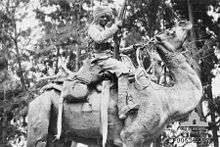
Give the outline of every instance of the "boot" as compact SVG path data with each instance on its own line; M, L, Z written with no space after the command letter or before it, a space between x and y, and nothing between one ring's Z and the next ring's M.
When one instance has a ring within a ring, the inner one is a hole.
M124 119L126 118L126 114L130 109L127 103L127 99L128 93L127 94L128 88L128 75L126 74L122 74L122 75L118 77L118 104L117 102L118 110L118 114L120 119Z

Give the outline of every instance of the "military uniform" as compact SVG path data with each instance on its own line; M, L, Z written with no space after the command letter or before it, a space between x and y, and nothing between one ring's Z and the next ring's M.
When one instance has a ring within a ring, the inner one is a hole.
M126 115L128 109L127 108L126 101L128 86L128 79L129 69L126 65L119 61L113 58L112 59L111 49L113 48L110 43L113 36L117 31L119 27L117 23L113 23L110 27L107 27L107 25L102 25L99 23L99 19L103 16L113 16L112 10L110 7L106 6L99 6L94 9L93 15L94 19L92 23L90 25L88 31L88 33L93 42L93 52L94 50L93 57L93 61L103 69L112 73L115 73L118 78L118 100L119 118L124 119Z

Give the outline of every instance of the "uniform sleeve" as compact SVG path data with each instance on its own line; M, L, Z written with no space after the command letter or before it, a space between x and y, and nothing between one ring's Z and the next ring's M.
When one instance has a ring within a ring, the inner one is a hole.
M105 30L99 30L95 25L91 25L88 30L88 33L91 38L96 42L99 43L104 42L108 39L112 37L116 32L118 29L117 25L113 24L110 28L106 28Z

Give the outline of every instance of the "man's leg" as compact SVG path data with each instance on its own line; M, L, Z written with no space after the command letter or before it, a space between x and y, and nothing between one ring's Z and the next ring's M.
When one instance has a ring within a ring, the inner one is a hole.
M128 106L127 105L127 100L128 92L127 94L128 88L128 74L121 74L118 78L118 100L117 104L118 108L118 114L120 119L125 119L126 117L126 113L130 110L127 110Z
M102 60L98 63L103 69L111 72L116 74L118 78L118 104L117 102L119 118L121 119L125 119L126 118L126 114L130 109L132 107L128 106L127 101L128 79L129 73L129 69L126 65L119 61L115 59L109 58L105 60Z

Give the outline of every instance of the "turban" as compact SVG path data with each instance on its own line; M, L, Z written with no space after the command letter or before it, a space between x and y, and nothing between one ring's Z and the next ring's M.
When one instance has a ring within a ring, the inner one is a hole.
M102 16L105 15L111 15L109 16L113 15L113 11L112 8L106 5L100 5L102 6L97 6L94 8L93 15L94 20L96 20Z

